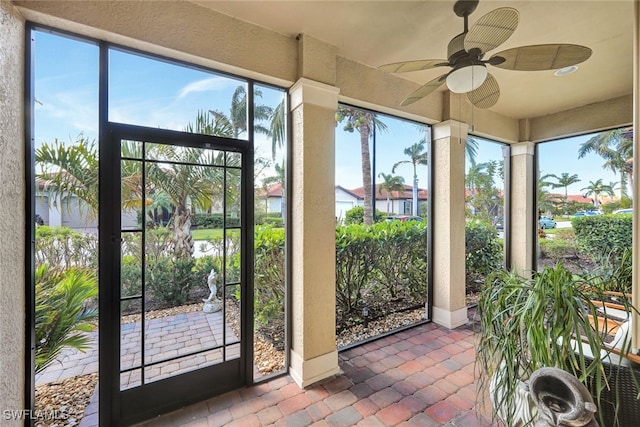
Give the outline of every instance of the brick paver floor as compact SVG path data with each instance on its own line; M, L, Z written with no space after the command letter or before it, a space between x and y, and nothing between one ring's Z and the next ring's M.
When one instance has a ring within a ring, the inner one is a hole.
M487 403L478 404L474 368L475 359L474 334L471 325L452 330L428 323L340 352L338 360L343 374L303 390L287 375L219 396L143 423L138 427L255 426L435 426L459 427L492 426L490 422L475 410L479 404L487 414ZM146 351L145 358L154 362L163 354L186 354L190 347L221 342L222 317L203 313L189 313L146 322L147 336L153 345L161 346L160 351ZM38 381L58 379L97 369L97 351L93 347L88 353L79 355L68 352L60 365L55 365L39 376ZM123 326L123 363L138 363L140 355L134 352L140 336L140 325ZM97 390L81 421L81 427L97 427L98 396ZM184 366L173 366L157 373L158 378L181 370L192 370L202 364L214 363L216 355L210 355L208 359L194 361ZM236 338L227 328L227 340ZM124 357L133 354L131 359Z
M138 427L208 426L355 426L438 426L459 427L492 426L491 421L477 413L476 406L481 405L486 414L487 404L477 404L477 393L474 372L475 357L473 332L470 326L450 330L431 323L423 325L341 352L338 357L343 374L301 391L288 375L216 397L144 423Z

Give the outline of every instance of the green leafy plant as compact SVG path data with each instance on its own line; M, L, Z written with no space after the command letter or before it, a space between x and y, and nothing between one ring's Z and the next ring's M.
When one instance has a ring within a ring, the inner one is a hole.
M58 227L40 226L36 228L36 241L35 262L36 266L46 264L50 266L75 267L97 269L97 255L98 241L97 236L91 234L78 232L67 227Z
M35 290L36 298L35 321L36 339L35 362L35 372L39 373L56 360L61 351L66 347L74 348L80 351L85 351L91 344L90 339L83 333L92 331L95 327L93 323L98 317L98 311L88 308L86 303L98 294L97 281L91 270L73 267L62 271L50 270L47 264L42 264L35 271Z
M254 309L256 321L265 325L272 321L284 322L284 304L285 282L284 266L285 254L285 237L284 228L273 229L266 227L260 227L256 229L254 242L255 266Z
M338 317L346 316L359 306L362 300L362 293L372 277L375 263L376 242L369 231L369 227L362 225L352 225L336 228L336 300Z
M146 286L153 294L155 298L168 306L173 306L180 305L186 302L189 296L189 293L197 278L193 269L195 264L194 260L190 258L186 259L179 258L173 259L167 257L158 259L154 263L149 264L146 273Z
M486 276L496 270L501 268L503 260L503 252L501 242L498 237L495 227L485 222L470 222L465 225L466 261L466 282L467 288L471 291L479 290L479 284L483 283Z
M382 284L387 293L380 298L394 300L404 297L407 293L412 297L426 296L427 268L426 222L412 221L393 221L375 224L370 228L371 235L376 247L374 264L377 278Z
M364 220L364 207L360 206L356 206L345 213L345 217L344 222L345 225L359 224L363 224ZM376 209L374 222L383 221L386 217L386 214L381 211Z
M626 249L631 247L632 239L632 215L598 215L573 218L572 223L575 234L577 244L580 251L588 255L596 261L619 260Z
M601 392L608 385L603 368L608 353L601 355L601 350L606 349L603 337L591 326L589 315L596 317L598 313L593 300L606 301L605 296L593 286L592 279L575 275L560 263L553 267L547 267L529 277L524 277L513 272L501 270L490 274L479 301L480 321L476 363L479 368L479 385L482 392L491 391L493 402L499 402L501 416L506 425L512 425L515 413L515 405L520 381L525 381L537 369L545 366L560 368L576 376L580 381L591 384L593 393L598 401ZM577 345L575 340L582 336L584 345ZM627 349L631 342L625 342L622 347ZM584 349L589 349L590 355Z

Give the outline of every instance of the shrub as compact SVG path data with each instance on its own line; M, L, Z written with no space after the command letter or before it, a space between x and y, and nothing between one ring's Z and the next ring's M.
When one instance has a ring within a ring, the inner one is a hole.
M193 228L216 229L223 228L224 224L224 217L222 213L199 213L191 216L191 223ZM226 222L226 227L236 227L240 225L240 219L232 217L227 217Z
M473 291L479 284L484 282L484 278L489 274L496 270L501 268L503 261L503 250L495 227L487 223L481 222L470 222L465 225L466 261L466 284Z
M285 268L285 236L284 229L261 228L256 228L255 239L255 269L254 310L256 321L265 325L276 318L280 321L284 321Z
M338 315L346 315L352 312L361 302L363 289L368 284L374 270L375 256L377 246L367 226L357 224L348 226L337 227L336 232L336 300Z
M188 298L192 286L196 283L198 278L193 269L195 262L193 259L173 259L166 257L157 259L153 262L149 263L146 272L146 286L160 302L162 302L168 306L174 306L184 304Z
M575 233L577 245L580 251L588 255L596 261L609 261L618 264L625 250L631 247L632 241L632 216L628 215L598 215L572 218L572 225Z
M344 225L361 224L364 222L364 206L357 206L345 212ZM387 215L383 212L377 209L376 208L374 222L378 222L384 220Z
M78 232L67 227L58 227L40 226L36 228L36 239L35 262L36 267L46 264L49 268L62 269L70 267L87 268L97 270L98 239L95 235Z
M413 221L393 221L374 224L370 230L376 246L375 259L375 268L377 276L386 289L389 298L395 300L405 296L405 290L412 297L426 296L427 264L426 223Z
M90 339L82 332L89 332L95 328L92 322L96 320L98 315L97 310L87 308L86 303L98 294L97 280L91 269L72 267L62 272L49 269L48 264L41 264L35 271L35 293L36 297L35 318L36 339L35 362L35 372L39 373L56 360L62 349L66 347L71 347L83 352L90 346Z
M552 259L571 258L577 257L578 250L575 239L575 235L572 228L568 228L564 229L557 229L552 239L541 239L539 240L541 252L541 256Z
M261 225L270 226L274 228L280 228L284 226L284 220L280 212L264 212L260 213L256 213L254 219L254 223L257 225Z

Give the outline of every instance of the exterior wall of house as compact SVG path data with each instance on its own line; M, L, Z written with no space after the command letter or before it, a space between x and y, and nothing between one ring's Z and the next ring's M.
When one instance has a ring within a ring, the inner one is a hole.
M282 210L282 198L280 197L269 197L268 200L268 212L272 213L277 212L281 212Z
M346 214L346 212L355 207L363 204L363 202L359 200L351 194L346 192L339 188L335 188L335 215L337 223L343 224Z
M24 34L24 20L9 3L2 1L0 5L0 74L0 97L2 105L0 112L0 180L0 237L0 293L2 300L0 311L0 382L0 424L7 427L23 425L23 421L17 418L6 420L3 411L10 410L18 411L24 409L25 347L25 267L24 256L26 247L25 234L25 223L34 228L34 219L25 217L25 159L23 119Z

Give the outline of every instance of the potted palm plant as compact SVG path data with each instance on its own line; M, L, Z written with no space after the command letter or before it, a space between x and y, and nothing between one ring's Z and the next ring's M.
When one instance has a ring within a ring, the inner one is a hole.
M519 418L524 406L529 407L523 388L523 382L528 380L532 373L542 367L552 367L559 368L573 375L589 387L596 403L600 408L604 394L613 387L610 366L614 361L598 322L607 322L607 314L600 309L598 302L607 300L604 294L594 283L593 278L574 274L560 263L554 267L548 267L527 277L505 270L495 272L488 277L478 304L480 319L479 341L477 347L477 362L481 396L489 396L495 403L492 416L500 418L507 426L533 424L534 419L524 420ZM598 411L599 424L608 426L616 423L603 420L602 411ZM628 350L631 341L624 337L621 344L623 353ZM620 393L612 393L615 409L618 405ZM531 413L535 419L535 407Z

